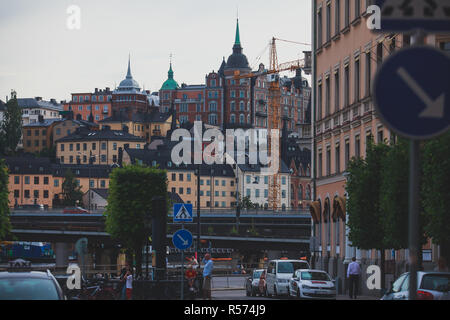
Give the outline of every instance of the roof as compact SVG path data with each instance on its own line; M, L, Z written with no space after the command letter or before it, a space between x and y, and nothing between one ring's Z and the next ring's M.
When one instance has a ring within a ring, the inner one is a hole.
M108 197L108 191L109 189L93 188L89 189L93 192L97 193L100 196L105 199L109 198Z
M134 149L128 148L124 151L130 156L132 164L140 161L149 166L158 165L162 169L173 171L175 170L186 171L186 170L193 171L197 169L197 165L193 164L183 164L177 165L172 162L171 153L172 147L179 142L170 142L170 146L166 144L159 146L157 150L141 149ZM212 172L214 177L235 177L233 168L228 164L218 164L208 165L204 164L200 166L200 172L201 176L210 176Z
M168 192L169 199L173 202L171 203L184 203L184 202L181 198L178 193L170 192Z
M0 272L0 279L9 278L29 278L48 279L52 279L46 272L38 271L19 271L17 272Z
M179 88L179 87L178 83L174 80L174 73L172 69L172 65L170 62L170 67L168 73L168 78L163 84L161 88L161 90L175 90Z
M238 164L239 169L244 172L253 172L257 173L261 172L261 170L262 168L266 168L268 166L262 166L259 164ZM290 171L289 169L284 162L280 158L280 173L290 173Z
M38 121L33 123L30 123L22 126L25 128L28 127L48 127L55 123L55 122L59 122L63 121L63 119L57 118L54 118L50 119L43 119L43 121L42 122Z
M77 165L67 164L69 165L63 164L53 164L52 167L53 175L56 177L65 177L67 170L71 170L75 177L90 178L88 177L95 178L109 178L110 174L114 168L108 165Z
M128 64L128 68L126 78L120 82L119 87L115 90L118 92L127 93L125 92L138 93L140 92L140 87L137 81L134 80L131 73L130 58L129 59Z
M52 166L50 158L36 158L32 156L24 156L20 157L5 157L6 163L9 169L10 174L33 174L52 175Z
M162 113L157 110L155 110L150 113L146 114L146 113L131 113L131 119L129 119L128 114L122 114L124 113L117 114L117 113L112 116L99 121L99 123L110 123L127 122L129 121L141 123L160 122L166 122L171 115L170 113Z
M123 131L115 130L104 129L99 131L83 130L78 130L71 134L54 142L84 141L96 141L100 140L121 141L128 141L145 142L145 138L138 137Z
M49 101L39 100L35 98L19 98L17 100L19 107L24 108L44 108L56 111L63 111L63 108L61 104L54 102Z

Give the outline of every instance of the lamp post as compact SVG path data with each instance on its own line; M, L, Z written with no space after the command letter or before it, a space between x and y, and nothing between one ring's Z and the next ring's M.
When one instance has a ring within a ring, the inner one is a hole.
M197 237L196 250L197 260L200 264L200 260L199 251L201 246L200 241L201 226L200 223L200 204L201 206L200 197L200 171L201 167L199 163L197 166L196 172L197 176Z

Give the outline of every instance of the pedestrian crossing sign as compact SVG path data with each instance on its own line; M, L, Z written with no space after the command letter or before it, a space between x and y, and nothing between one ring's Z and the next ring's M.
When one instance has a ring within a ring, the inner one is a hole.
M179 204L174 204L173 209L173 214L174 214L173 218L173 222L193 222L193 213L192 215L193 209L193 205L191 204L177 203Z

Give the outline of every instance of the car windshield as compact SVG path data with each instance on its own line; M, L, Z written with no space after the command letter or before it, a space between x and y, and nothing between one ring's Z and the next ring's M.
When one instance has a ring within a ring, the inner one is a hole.
M278 273L288 273L293 274L295 270L300 269L304 269L308 268L308 265L304 262L294 262L284 261L278 263Z
M30 278L26 279L16 278L9 278L5 279L0 279L0 300L58 300L59 298L56 286L55 285L52 280L48 279Z
M253 279L259 279L261 275L262 271L254 271L253 275Z
M443 292L447 292L449 291L450 279L450 274L428 274L423 276L421 285L420 287L421 289L439 291Z
M326 281L330 281L329 275L323 272L301 272L301 279L304 280L309 280Z

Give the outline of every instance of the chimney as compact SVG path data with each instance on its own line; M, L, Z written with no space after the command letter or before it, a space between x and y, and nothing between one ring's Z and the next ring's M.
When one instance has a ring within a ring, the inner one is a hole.
M38 118L39 123L43 123L44 121L43 115L39 115Z
M55 105L57 104L56 99L52 98L51 100L50 98L50 102Z
M95 88L95 92L97 95L98 92L98 88Z
M41 101L42 99L42 97L35 97L36 102L37 101Z

